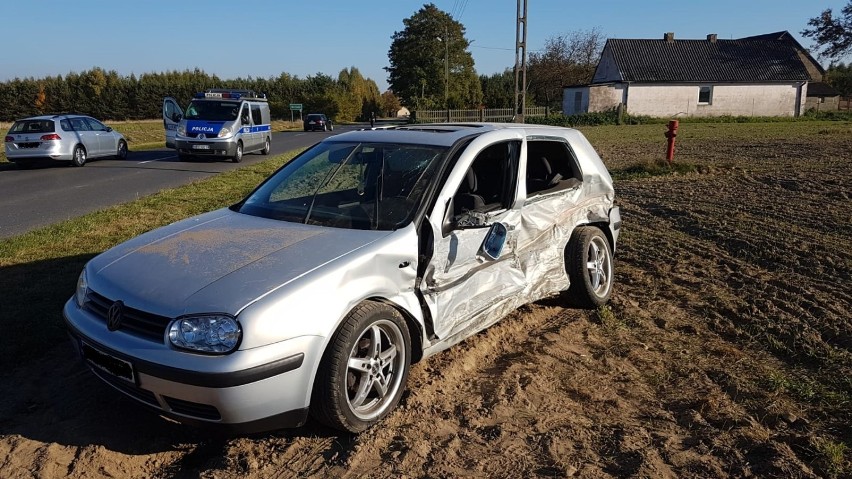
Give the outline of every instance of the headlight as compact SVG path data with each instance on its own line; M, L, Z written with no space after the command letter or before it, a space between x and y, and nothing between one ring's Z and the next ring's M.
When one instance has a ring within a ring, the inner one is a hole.
M232 130L228 127L222 127L218 134L219 139L220 138L230 136Z
M179 124L177 127L177 135L180 136L186 136L186 126L182 124Z
M224 315L205 315L184 318L180 318L172 322L169 328L169 340L176 347L195 351L220 354L232 352L239 343L241 336L241 329L238 323L234 318Z
M88 291L88 285L85 267L81 273L78 279L77 284L75 295L75 299L78 306L82 307L86 300Z

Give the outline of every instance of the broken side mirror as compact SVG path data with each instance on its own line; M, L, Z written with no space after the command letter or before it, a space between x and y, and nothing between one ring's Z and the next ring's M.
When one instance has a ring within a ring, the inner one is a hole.
M479 249L479 254L491 260L497 260L500 256L507 240L507 227L502 223L498 222L491 225Z

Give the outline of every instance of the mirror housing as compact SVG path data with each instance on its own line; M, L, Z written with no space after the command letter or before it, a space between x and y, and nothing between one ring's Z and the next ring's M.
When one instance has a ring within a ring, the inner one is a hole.
M484 238L479 250L479 255L490 260L497 260L500 256L507 240L508 232L508 228L502 223L499 222L492 224Z

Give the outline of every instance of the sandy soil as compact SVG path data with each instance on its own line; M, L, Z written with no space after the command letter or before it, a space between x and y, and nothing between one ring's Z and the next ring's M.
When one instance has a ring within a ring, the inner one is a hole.
M244 477L658 477L841 477L852 472L849 464L852 416L849 400L852 389L852 199L851 137L827 142L759 141L748 144L693 143L680 154L702 165L700 173L616 182L625 223L617 258L617 286L610 307L593 312L567 308L565 298L556 297L523 307L492 328L443 353L414 366L402 405L381 424L360 436L344 435L309 422L304 428L248 437L217 437L158 418L102 384L83 368L66 344L47 350L42 358L0 375L0 476L5 478ZM605 154L606 159L630 158L633 152L628 147Z

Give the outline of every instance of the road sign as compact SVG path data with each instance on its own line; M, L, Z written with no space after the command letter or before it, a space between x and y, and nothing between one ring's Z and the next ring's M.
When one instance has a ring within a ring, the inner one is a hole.
M294 110L301 111L303 108L303 104L291 103L289 106L290 110Z

